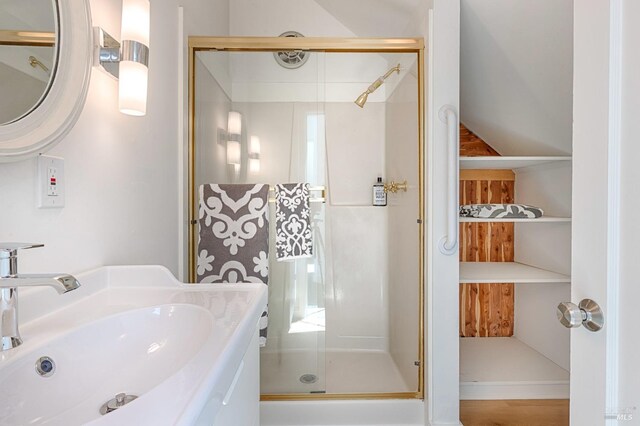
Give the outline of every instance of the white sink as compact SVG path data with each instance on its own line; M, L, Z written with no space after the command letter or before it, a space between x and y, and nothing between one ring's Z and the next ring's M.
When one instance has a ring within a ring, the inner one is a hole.
M61 296L44 290L20 296L21 308L26 310L21 327L24 345L0 354L0 425L148 424L193 424L205 406L220 405L256 328L257 321L266 303L266 286L258 284L220 285L179 284L166 269L159 267L109 267L76 276L83 286L78 290ZM100 406L121 392L140 397L120 409L103 416L99 412ZM57 367L50 377L41 377L36 371L35 362L42 356L50 357ZM35 317L44 303L57 305L54 311Z

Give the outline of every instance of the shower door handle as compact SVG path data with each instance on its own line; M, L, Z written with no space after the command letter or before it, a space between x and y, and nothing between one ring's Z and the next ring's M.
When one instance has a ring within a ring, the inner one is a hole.
M441 238L439 242L439 249L442 254L451 256L457 252L458 240L459 224L458 220L459 212L459 148L458 135L459 129L457 116L454 107L445 104L438 112L438 116L441 121L447 124L447 150L448 154L447 163L447 235Z

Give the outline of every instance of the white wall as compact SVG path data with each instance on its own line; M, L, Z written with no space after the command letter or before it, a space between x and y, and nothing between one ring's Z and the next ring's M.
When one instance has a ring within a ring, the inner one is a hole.
M312 0L274 0L267 2L260 0L231 0L230 5L230 35L236 36L268 36L273 37L290 30L297 31L308 37L330 36L335 37L353 37L354 33L332 15Z
M470 129L503 155L547 155L571 152L572 100L572 0L515 1L511 0L461 0L461 59L460 107L461 121Z
M640 53L638 49L638 41L640 37L640 29L636 24L640 16L640 3L634 0L625 0L621 2L623 9L622 56L622 95L621 198L620 218L621 234L620 279L621 289L619 297L620 305L618 316L620 320L619 339L619 367L618 388L619 396L618 405L620 409L639 406L640 398L640 370L637 365L637 355L640 350L640 336L635 318L638 310L637 304L640 299L640 287L637 282L640 271L638 264L638 241L640 241L640 223L635 214L640 208L640 199L638 195L638 182L640 182L640 151L637 139L640 129L638 99L640 95L640 82L636 71L640 68ZM637 408L632 411L634 421L624 422L633 425L640 424L640 414ZM605 312L607 316L616 314L612 312Z
M178 144L178 68L183 63L178 56L178 1L151 1L151 16L149 94L147 116L139 118L119 114L117 107L117 84L101 71L93 70L86 105L75 127L49 154L65 157L66 190L66 208L59 210L40 210L35 208L35 159L9 164L0 164L0 241L29 241L46 243L46 248L23 253L20 262L22 272L75 272L106 264L161 264L178 273L178 156L180 148ZM228 30L228 9L225 1L190 0L182 3L185 7L185 28L188 33L226 34ZM110 34L119 35L121 1L116 0L101 1L93 0L91 4L94 25L103 26Z
M389 193L388 206L388 244L387 248L389 267L389 343L390 353L409 390L418 389L418 368L414 364L419 358L418 349L419 327L419 239L417 219L419 215L418 136L418 115L417 79L413 73L407 73L387 102L385 136L386 179L400 182L407 180L409 188L407 192Z

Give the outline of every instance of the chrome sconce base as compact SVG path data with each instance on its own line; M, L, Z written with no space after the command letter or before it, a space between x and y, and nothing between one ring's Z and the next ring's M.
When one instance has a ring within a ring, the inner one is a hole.
M149 48L145 44L132 40L124 40L120 43L108 33L99 27L93 27L95 44L94 47L94 65L104 70L116 79L119 79L119 63L122 61L129 61L139 63L148 67L149 55Z
M94 37L94 58L93 62L94 66L101 68L117 80L119 76L120 44L117 40L101 28L99 27L93 27Z

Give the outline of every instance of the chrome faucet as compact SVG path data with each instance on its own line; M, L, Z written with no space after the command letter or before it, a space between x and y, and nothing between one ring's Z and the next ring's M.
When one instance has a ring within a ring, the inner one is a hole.
M66 274L17 274L17 260L18 250L42 247L45 245L39 244L11 243L0 243L0 350L5 351L19 346L22 342L18 328L18 287L47 286L53 287L60 294L76 289L81 285L73 276Z

